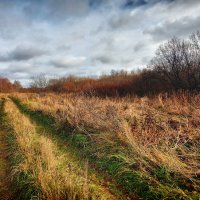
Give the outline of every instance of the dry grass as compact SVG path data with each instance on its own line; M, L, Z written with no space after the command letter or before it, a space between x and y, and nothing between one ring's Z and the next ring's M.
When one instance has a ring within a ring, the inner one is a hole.
M12 176L14 177L22 173L28 175L29 179L27 184L35 188L37 198L42 199L56 200L57 199L68 199L72 200L79 199L115 199L112 195L102 187L95 182L94 177L92 181L87 173L78 166L68 154L60 151L55 143L51 139L46 136L41 135L37 133L35 125L31 123L29 119L19 112L15 105L9 101L10 102L6 103L5 109L13 127L16 140L17 149L15 157L19 157L19 152L22 158L20 161L12 170Z
M6 200L7 200L11 199L14 191L13 190L11 182L10 171L10 167L7 157L8 159L8 144L6 139L7 135L6 131L4 130L3 123L3 111L2 113L3 107L3 101L0 99L0 192L1 199ZM2 97L4 96L0 94L0 98Z
M86 97L82 96L45 94L40 95L36 94L16 95L20 99L35 111L40 111L55 118L58 127L68 123L76 129L88 135L95 143L99 149L104 147L105 143L115 144L117 138L124 144L131 145L133 151L126 155L126 163L134 156L136 151L140 157L138 163L141 173L148 177L151 177L151 170L149 165L154 167L158 166L166 168L170 173L174 173L178 177L182 177L193 182L193 187L197 189L199 183L197 179L200 174L200 159L199 155L200 151L200 95L195 95L184 93L171 95L170 97L162 95L152 98L137 98L111 99L102 99L94 97ZM158 180L152 180L156 182Z

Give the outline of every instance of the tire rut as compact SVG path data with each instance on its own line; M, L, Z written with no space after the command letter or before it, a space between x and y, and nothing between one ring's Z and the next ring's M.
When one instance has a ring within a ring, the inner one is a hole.
M8 160L8 145L6 139L6 132L3 125L3 119L4 115L3 110L3 105L4 103L2 99L0 102L0 198L3 200L8 200L12 199L12 191L11 184L10 171L11 173L10 166Z

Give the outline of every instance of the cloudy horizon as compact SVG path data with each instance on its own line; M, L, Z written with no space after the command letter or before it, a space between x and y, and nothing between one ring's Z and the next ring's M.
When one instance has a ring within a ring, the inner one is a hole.
M193 32L200 29L200 4L199 0L193 0L189 1L185 0L56 0L17 0L13 1L7 0L0 0L0 76L8 77L11 81L18 80L27 85L30 77L45 73L48 77L73 75L80 76L97 76L103 73L109 73L112 69L117 70L123 69L129 71L145 67L153 56L159 45L168 40L174 36L186 38Z

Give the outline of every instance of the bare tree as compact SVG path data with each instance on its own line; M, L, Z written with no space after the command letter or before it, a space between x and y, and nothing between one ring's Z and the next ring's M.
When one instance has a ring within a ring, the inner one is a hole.
M177 38L174 38L172 39L163 45L160 46L156 52L156 56L152 59L151 64L154 70L164 75L165 79L171 83L175 89L179 88L181 81L180 75L182 58L183 57L181 53L181 40Z
M190 36L191 45L192 61L193 74L192 74L191 78L193 81L194 87L198 89L199 91L200 89L200 31L198 31L194 33Z
M151 68L156 71L163 76L165 81L167 81L171 84L174 89L186 89L193 90L198 89L199 85L200 77L200 34L198 31L197 33L193 33L189 40L183 40L176 38L171 39L166 43L160 46L157 51L156 56L152 59L151 64Z
M48 85L48 80L44 74L40 74L40 75L32 77L32 80L30 86L32 88L38 88L43 89L47 87Z
M21 89L22 87L21 83L19 82L21 81L15 80L13 84L16 89Z

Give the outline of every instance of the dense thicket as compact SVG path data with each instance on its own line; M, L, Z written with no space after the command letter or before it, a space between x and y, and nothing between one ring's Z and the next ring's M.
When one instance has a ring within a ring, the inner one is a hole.
M0 92L10 92L19 91L21 88L22 87L19 81L14 81L16 82L12 83L6 78L2 77L0 77Z

